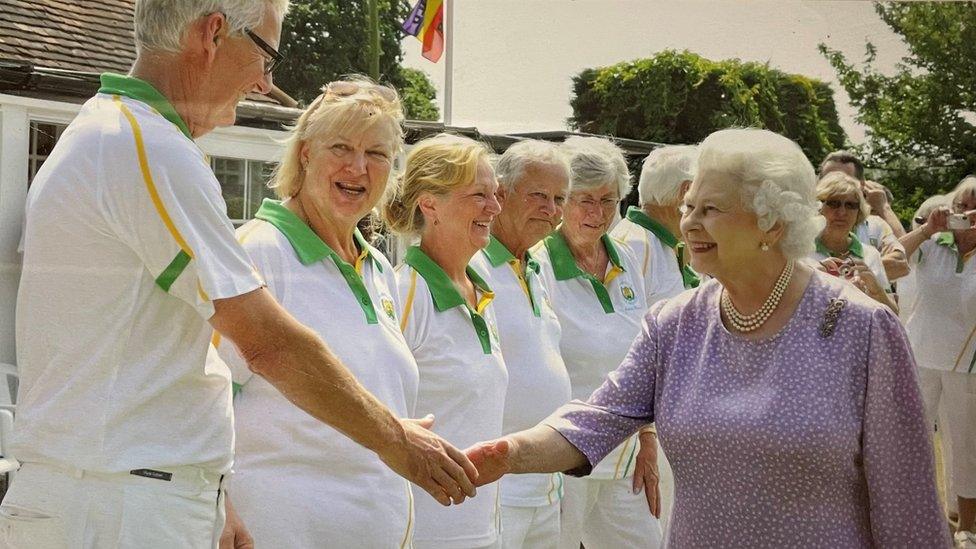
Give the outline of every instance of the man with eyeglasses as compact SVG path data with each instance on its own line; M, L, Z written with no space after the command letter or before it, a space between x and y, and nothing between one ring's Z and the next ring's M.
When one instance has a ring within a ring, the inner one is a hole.
M236 344L251 369L268 380L295 405L377 453L386 464L448 505L473 495L474 468L463 454L413 420L399 419L367 392L313 332L297 322L273 300L235 238L217 182L194 138L234 122L237 103L249 92L266 93L272 88L271 70L282 59L275 49L288 0L136 0L135 8L136 61L128 76L104 74L100 91L82 107L35 179L27 199L23 269L17 307L17 347L21 381L12 455L23 464L0 508L0 546L37 549L72 547L196 548L249 545L246 531L229 511L226 531L222 482L232 465L233 441L230 373L210 343L220 336Z

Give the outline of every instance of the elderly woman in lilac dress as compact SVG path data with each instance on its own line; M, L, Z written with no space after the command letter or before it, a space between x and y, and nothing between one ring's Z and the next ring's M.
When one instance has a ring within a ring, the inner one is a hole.
M506 473L558 471L584 476L608 451L652 420L675 473L675 500L667 544L673 547L949 547L950 539L935 486L933 458L913 358L905 333L892 311L867 297L852 285L796 261L810 252L816 231L815 172L795 142L761 129L732 129L713 133L701 145L698 173L685 198L681 227L695 270L712 277L698 288L652 306L624 362L586 402L572 402L532 429L469 448L468 453L480 470L479 482L488 482Z

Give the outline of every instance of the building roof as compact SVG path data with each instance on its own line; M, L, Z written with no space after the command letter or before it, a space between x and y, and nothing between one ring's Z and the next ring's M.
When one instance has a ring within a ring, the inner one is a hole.
M110 71L123 73L127 72L135 58L133 20L134 0L0 0L0 58L25 61L41 67L95 73Z

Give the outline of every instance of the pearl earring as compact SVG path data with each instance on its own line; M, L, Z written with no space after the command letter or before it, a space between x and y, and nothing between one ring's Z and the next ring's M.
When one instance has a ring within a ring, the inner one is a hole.
M769 251L769 246L766 242L762 242L760 247L762 251L767 252L765 251Z

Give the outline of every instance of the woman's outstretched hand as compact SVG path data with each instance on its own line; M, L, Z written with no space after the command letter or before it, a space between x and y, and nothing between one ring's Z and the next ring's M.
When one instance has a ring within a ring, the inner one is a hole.
M508 439L502 438L476 444L465 450L465 454L478 471L476 486L483 486L499 479L506 474L512 472L512 458L514 454L514 443Z

